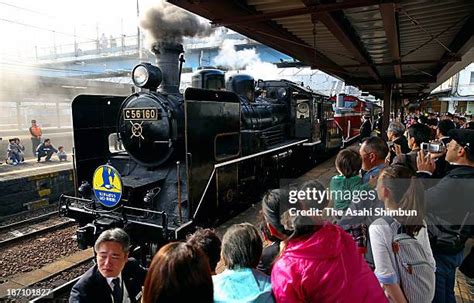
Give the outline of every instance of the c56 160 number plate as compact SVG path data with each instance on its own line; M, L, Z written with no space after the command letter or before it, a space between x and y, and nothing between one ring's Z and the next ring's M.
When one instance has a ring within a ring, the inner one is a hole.
M159 113L157 109L155 108L127 108L123 110L123 114L124 120L133 120L148 121L152 121L159 120Z

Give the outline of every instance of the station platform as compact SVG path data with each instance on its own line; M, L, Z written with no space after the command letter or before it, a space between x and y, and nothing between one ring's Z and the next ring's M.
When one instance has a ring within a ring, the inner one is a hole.
M23 211L40 207L45 206L58 200L59 196L64 193L69 193L73 191L73 167L72 162L60 162L56 159L49 162L42 161L38 163L35 159L28 159L22 163L15 166L4 163L0 165L0 202L0 218Z
M334 156L323 162L318 164L313 168L299 178L297 180L318 180L323 186L328 187L331 179L337 172L334 164L336 156ZM242 213L223 224L216 229L218 235L222 238L225 232L231 225L248 222L255 226L259 225L262 219L260 212L261 212L261 203L257 203ZM471 282L461 272L457 271L455 288L456 302L459 303L463 303L474 302L474 280ZM474 242L470 240L466 245L465 254L466 256L468 254ZM225 269L223 264L219 263L216 268L216 272L219 273ZM472 286L468 283L473 283Z

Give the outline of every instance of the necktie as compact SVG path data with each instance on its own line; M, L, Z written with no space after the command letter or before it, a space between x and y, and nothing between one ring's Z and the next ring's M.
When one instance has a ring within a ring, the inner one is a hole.
M114 301L114 303L122 303L122 295L123 295L121 286L119 277L112 280L114 286L113 289L112 293Z

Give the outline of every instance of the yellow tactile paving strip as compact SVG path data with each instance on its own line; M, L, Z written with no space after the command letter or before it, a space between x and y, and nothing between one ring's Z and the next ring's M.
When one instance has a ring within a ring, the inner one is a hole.
M466 278L461 272L457 271L456 276L456 283L455 288L456 302L461 303L474 302L474 285L472 286L471 286L467 283ZM473 282L474 284L474 279Z

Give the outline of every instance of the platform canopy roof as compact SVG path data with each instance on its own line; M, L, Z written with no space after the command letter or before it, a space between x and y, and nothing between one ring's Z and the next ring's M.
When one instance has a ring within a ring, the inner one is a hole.
M400 0L396 1L352 0L239 0L169 0L169 2L210 20L217 25L222 25L295 58L313 67L343 79L348 85L354 85L379 97L383 95L384 85L391 85L394 95L402 98L417 99L426 95L433 89L474 60L474 0Z

